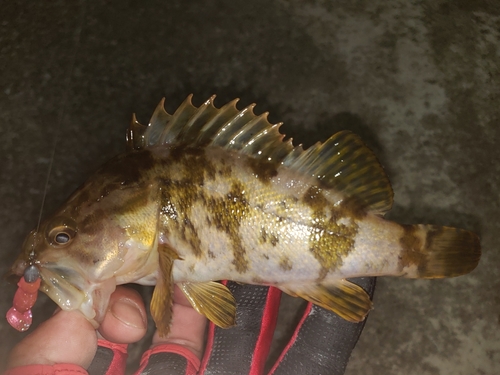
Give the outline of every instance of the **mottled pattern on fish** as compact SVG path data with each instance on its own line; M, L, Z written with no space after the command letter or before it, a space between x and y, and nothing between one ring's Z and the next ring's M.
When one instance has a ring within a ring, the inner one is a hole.
M472 233L464 230L426 225L400 225L381 218L392 206L392 189L380 164L357 136L349 132L339 132L322 144L318 143L307 150L293 146L291 140L284 142L277 125L268 124L266 114L255 116L252 106L239 111L234 101L219 109L213 106L213 97L198 108L192 105L190 96L172 116L164 111L162 101L146 128L133 119L127 138L128 151L107 163L82 186L54 216L43 223L39 235L32 233L25 244L25 252L13 269L20 275L29 263L39 267L46 293L66 309L79 308L91 319L98 321L107 296L115 284L130 282L157 285L152 303L153 315L161 333L168 332L172 285L177 282L197 309L221 326L230 326L234 320L234 301L228 290L213 281L227 279L254 284L273 285L292 295L297 295L336 312L350 321L362 321L371 307L371 301L362 289L346 280L350 277L386 275L427 278L450 277L465 274L475 268L480 258L479 239ZM71 232L68 243L57 244L57 234Z

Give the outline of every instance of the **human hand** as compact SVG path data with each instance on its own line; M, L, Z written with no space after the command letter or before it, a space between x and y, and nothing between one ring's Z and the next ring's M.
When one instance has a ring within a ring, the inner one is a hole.
M138 373L157 374L261 374L269 351L278 312L280 293L277 289L244 285L229 282L228 286L237 300L237 326L230 329L221 329L210 324L205 348L204 334L207 320L191 308L179 289L175 293L171 331L165 339L155 334L152 346L144 355ZM88 369L89 375L106 374L123 374L125 370L126 344L140 340L146 332L145 310L140 296L134 291L119 287L110 300L110 309L97 333L80 313L60 311L15 347L10 356L9 367L24 366L8 370L8 375L29 374L31 370L44 365L46 373L71 374L87 374L83 369ZM291 340L272 369L271 374L311 374L326 373L338 375L343 374L351 352L363 327L363 323L355 324L345 321L334 314L319 307L309 304ZM374 279L366 278L355 280L371 294L374 287Z
M86 368L90 374L123 374L125 370L127 344L138 341L145 335L147 326L146 311L141 296L134 290L119 286L111 296L108 310L102 323L97 332L79 311L58 311L50 319L39 326L36 330L17 345L10 353L7 374L73 374L87 374ZM206 319L195 311L181 292L176 288L174 295L173 315L171 331L167 338L160 338L156 333L153 338L152 347L147 354L169 345L174 345L176 349L190 353L196 358L201 357L204 343L204 334L206 326Z

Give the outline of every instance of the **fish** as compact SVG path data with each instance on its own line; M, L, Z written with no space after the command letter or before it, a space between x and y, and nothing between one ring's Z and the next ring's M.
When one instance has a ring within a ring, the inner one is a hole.
M399 224L383 218L393 205L393 191L386 173L372 151L351 131L342 131L306 149L279 133L280 124L269 124L267 111L257 116L254 112L255 103L239 111L236 99L218 108L213 95L197 108L189 95L171 116L164 108L164 98L158 105L147 126L139 123L134 114L126 136L126 151L104 164L52 214L27 236L20 255L11 269L12 274L41 280L40 289L65 310L78 310L97 328L103 319L110 296L118 284L133 283L155 286L151 300L151 313L160 335L168 335L171 318L173 289L177 284L196 310L218 326L226 328L235 325L236 304L234 297L221 280L232 280L240 283L271 286L325 308L352 322L362 322L373 307L369 295L348 278L388 276L430 279L460 276L472 272L482 256L478 235L468 230L425 224Z

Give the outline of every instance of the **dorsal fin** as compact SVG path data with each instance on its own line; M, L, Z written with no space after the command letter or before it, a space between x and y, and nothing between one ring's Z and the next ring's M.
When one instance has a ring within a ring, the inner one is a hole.
M159 104L153 114L147 127L138 123L134 115L127 134L127 140L128 150L140 149L158 145L173 145L177 144L202 145L212 145L241 152L254 157L270 161L279 162L294 149L291 141L283 142L284 135L278 132L281 123L273 125L267 121L267 112L257 116L253 111L255 104L250 105L242 110L236 108L237 98L220 108L214 106L215 94L199 107L195 107L191 102L192 94L186 98L172 116L164 110L164 98Z
M164 110L164 98L158 105L147 127L138 123L134 116L127 135L128 150L140 149L160 145L188 144L193 146L210 145L241 152L256 159L283 165L307 176L319 179L323 188L336 190L343 193L360 207L375 214L383 214L391 208L393 193L387 176L373 153L364 144L359 137L347 130L335 134L323 143L317 143L304 151L300 145L294 148L291 139L283 142L284 135L278 131L282 123L271 125L267 119L268 112L258 115L253 112L254 104L250 105L242 110L236 108L237 98L218 109L214 105L215 94L199 107L194 107L191 94L171 116Z
M343 192L347 197L355 199L356 203L372 213L382 215L392 208L393 198L393 192L388 178L373 152L366 146L358 136L349 131L342 131L335 134L323 143L317 143L306 150L299 150L289 154L283 161L284 165L299 172L319 179L327 187Z

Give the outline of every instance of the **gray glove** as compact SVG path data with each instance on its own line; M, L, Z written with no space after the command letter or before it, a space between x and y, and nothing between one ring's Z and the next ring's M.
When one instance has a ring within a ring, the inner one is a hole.
M188 350L146 352L138 374L159 375L187 375L204 374L208 375L237 374L263 375L276 323L281 293L278 289L259 286L242 285L234 282L226 282L237 301L237 313L236 326L229 329L222 329L210 323L204 357L200 363ZM319 374L343 375L350 356L364 326L364 322L358 323L350 323L333 313L315 305L308 303L301 319L290 341L269 373L274 375ZM117 363L121 354L111 347L100 347L93 363L88 371L90 375L117 374ZM371 297L375 287L375 278L359 278L351 280L365 289Z

